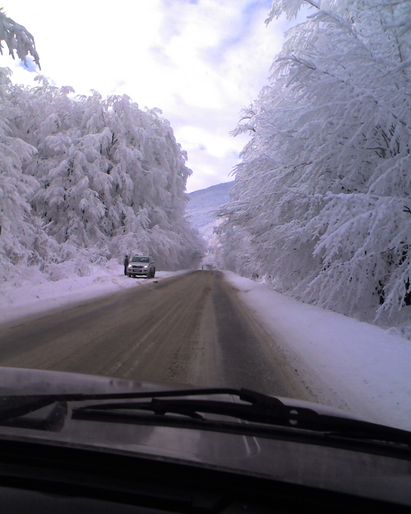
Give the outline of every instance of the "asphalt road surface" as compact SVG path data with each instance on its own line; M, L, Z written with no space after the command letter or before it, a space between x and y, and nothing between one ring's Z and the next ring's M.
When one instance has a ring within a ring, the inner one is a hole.
M311 399L285 360L283 354L269 341L270 337L248 312L247 308L238 299L236 290L225 281L222 273L214 271L194 271L156 280L144 280L144 284L109 296L0 326L0 366L46 369L109 376L163 383L190 384L197 386L244 387L275 395Z

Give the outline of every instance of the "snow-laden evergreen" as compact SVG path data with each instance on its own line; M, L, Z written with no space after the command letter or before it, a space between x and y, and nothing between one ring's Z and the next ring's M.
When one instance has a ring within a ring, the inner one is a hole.
M410 171L411 99L411 5L405 1L396 2L365 0L290 2L284 1L274 3L267 22L284 12L291 17L304 5L311 6L306 22L295 27L289 34L282 51L273 64L270 81L253 104L245 110L235 133L247 131L252 137L242 154L242 162L235 171L235 183L231 202L221 211L225 221L220 226L220 264L245 275L262 274L277 288L299 298L348 314L370 307L380 316L392 315L410 301L411 251L411 176Z

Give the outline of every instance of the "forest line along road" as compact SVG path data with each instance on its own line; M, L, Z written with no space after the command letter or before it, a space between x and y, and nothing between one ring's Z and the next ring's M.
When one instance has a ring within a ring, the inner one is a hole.
M264 330L238 298L237 290L224 279L223 273L216 271L194 271L156 280L147 280L138 287L28 318L0 325L0 366L54 370L124 378L142 381L212 387L244 387L268 394L313 400L308 391Z

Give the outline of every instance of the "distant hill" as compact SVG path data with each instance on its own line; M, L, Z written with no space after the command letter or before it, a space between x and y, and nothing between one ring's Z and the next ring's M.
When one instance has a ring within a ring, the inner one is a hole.
M218 184L205 189L199 190L188 194L190 200L187 206L187 212L194 227L198 229L203 236L208 240L212 235L214 226L216 225L216 221L212 214L219 209L219 207L229 201L229 193L235 181L230 182Z

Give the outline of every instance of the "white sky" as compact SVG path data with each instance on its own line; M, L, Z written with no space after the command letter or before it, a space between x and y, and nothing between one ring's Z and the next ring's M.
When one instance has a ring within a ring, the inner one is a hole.
M281 47L285 22L273 22L266 28L264 21L271 6L271 0L119 0L115 2L103 0L72 0L68 3L54 0L9 0L2 4L8 16L26 27L35 39L42 69L40 73L58 86L69 85L79 94L88 94L92 88L105 96L112 94L126 94L141 107L159 107L163 112L163 116L171 122L177 140L188 153L188 165L194 172L188 183L188 192L233 179L230 173L234 165L239 161L238 156L248 139L245 135L235 138L228 134L238 123L240 110L256 98L267 81L270 66ZM26 72L20 64L5 56L1 59L2 65L12 68L14 82L35 85L33 81L36 71Z

